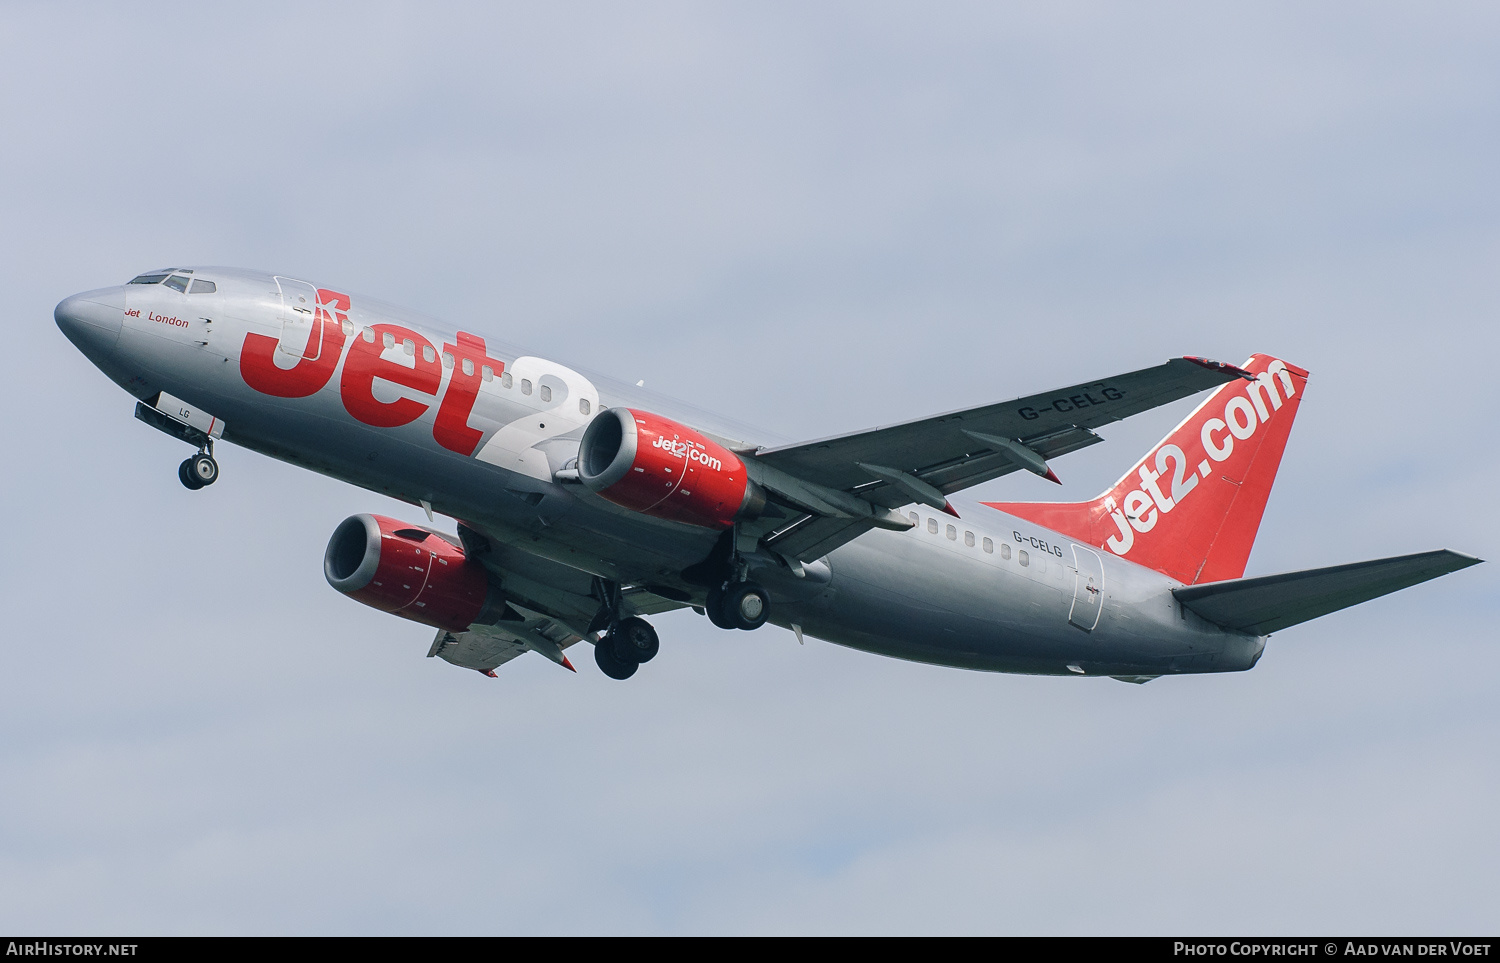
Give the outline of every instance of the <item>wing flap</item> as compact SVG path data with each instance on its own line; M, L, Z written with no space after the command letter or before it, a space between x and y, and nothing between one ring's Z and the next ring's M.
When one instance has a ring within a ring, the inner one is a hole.
M778 534L767 542L768 547L786 557L809 563L873 529L875 525L867 520L811 516L798 524Z
M945 494L950 494L1021 469L1016 460L1004 452L987 451L979 453L968 454L944 464L934 466L921 472L919 476L936 487ZM1069 426L1045 434L1020 437L1017 442L1037 453L1044 461L1102 442L1103 438L1086 427Z
M1229 580L1175 588L1172 592L1184 606L1205 619L1230 630L1265 635L1479 563L1478 558L1447 550L1435 551L1261 577Z
M517 640L501 635L474 631L454 632L439 630L429 651L428 658L438 657L454 665L490 674L498 667L525 653L528 649Z

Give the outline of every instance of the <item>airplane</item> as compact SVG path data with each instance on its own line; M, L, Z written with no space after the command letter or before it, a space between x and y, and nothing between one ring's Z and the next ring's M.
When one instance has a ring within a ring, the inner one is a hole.
M218 480L214 444L223 440L419 506L427 523L356 513L334 528L323 561L327 582L356 601L437 630L427 655L486 675L529 651L574 670L565 650L587 640L604 675L625 680L658 654L661 641L646 617L689 606L723 630L753 630L770 623L804 636L897 658L966 669L1146 682L1160 676L1249 670L1275 632L1482 561L1447 549L1247 579L1245 568L1309 373L1279 358L1257 353L1241 366L1191 357L1008 401L795 444L770 444L734 423L390 305L292 277L216 266L150 270L124 284L69 296L54 311L59 329L91 362L136 399L135 417L193 447L177 471L182 485L198 491ZM949 496L1018 470L1057 480L1049 461L1102 441L1096 428L1206 390L1212 394L1109 489L1087 502L969 502ZM435 525L438 514L456 521L456 534Z

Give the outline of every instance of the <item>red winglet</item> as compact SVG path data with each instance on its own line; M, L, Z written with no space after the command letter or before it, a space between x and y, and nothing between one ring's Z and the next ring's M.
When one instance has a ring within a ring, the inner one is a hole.
M953 517L958 518L962 517L945 498L943 511Z
M1060 485L1062 484L1058 477L1049 466L1047 470L1046 477L1053 482Z
M562 665L569 670L576 673L576 669L567 658L565 654L562 659Z

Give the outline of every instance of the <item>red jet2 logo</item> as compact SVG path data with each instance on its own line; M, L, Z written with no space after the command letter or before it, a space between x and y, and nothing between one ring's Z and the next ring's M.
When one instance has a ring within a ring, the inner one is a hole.
M341 400L351 417L374 427L396 427L413 422L430 409L432 404L407 397L384 403L373 395L373 381L378 378L436 398L442 386L442 365L431 343L415 331L396 324L375 324L365 328L348 349L339 384ZM315 315L306 348L291 369L276 366L277 338L248 332L241 350L240 372L247 385L264 394L285 398L309 398L327 386L345 353L346 342L353 330L348 320L349 296L326 289L318 289ZM488 357L483 339L460 331L455 343L444 343L443 352L454 357L451 376L434 421L433 434L439 445L466 456L472 455L484 434L467 423L479 392L483 368L488 366L497 377L504 369L504 362ZM388 344L412 343L413 367L381 357Z

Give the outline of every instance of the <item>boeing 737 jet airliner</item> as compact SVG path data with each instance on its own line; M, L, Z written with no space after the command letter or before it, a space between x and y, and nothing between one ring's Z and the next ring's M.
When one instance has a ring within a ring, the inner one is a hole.
M1010 401L798 444L766 446L740 429L614 383L364 297L286 277L223 267L154 270L121 285L67 297L54 311L59 328L96 366L137 399L136 418L194 447L177 474L186 487L201 490L219 477L213 446L222 439L420 506L428 524L358 513L335 527L323 563L329 585L360 602L438 630L427 654L486 674L529 650L571 669L565 649L587 640L603 673L624 680L658 653L658 636L645 616L689 605L723 629L752 630L768 623L847 646L910 660L991 671L1112 677L1136 683L1171 674L1246 670L1255 665L1270 633L1476 563L1473 557L1444 550L1250 579L1242 576L1293 421L1306 390L1307 372L1286 360L1255 354L1242 367L1191 357ZM949 496L1018 469L1055 479L1047 461L1100 441L1095 428L1209 389L1206 400L1109 490L1084 503L962 503ZM456 535L432 526L435 513L457 520Z

